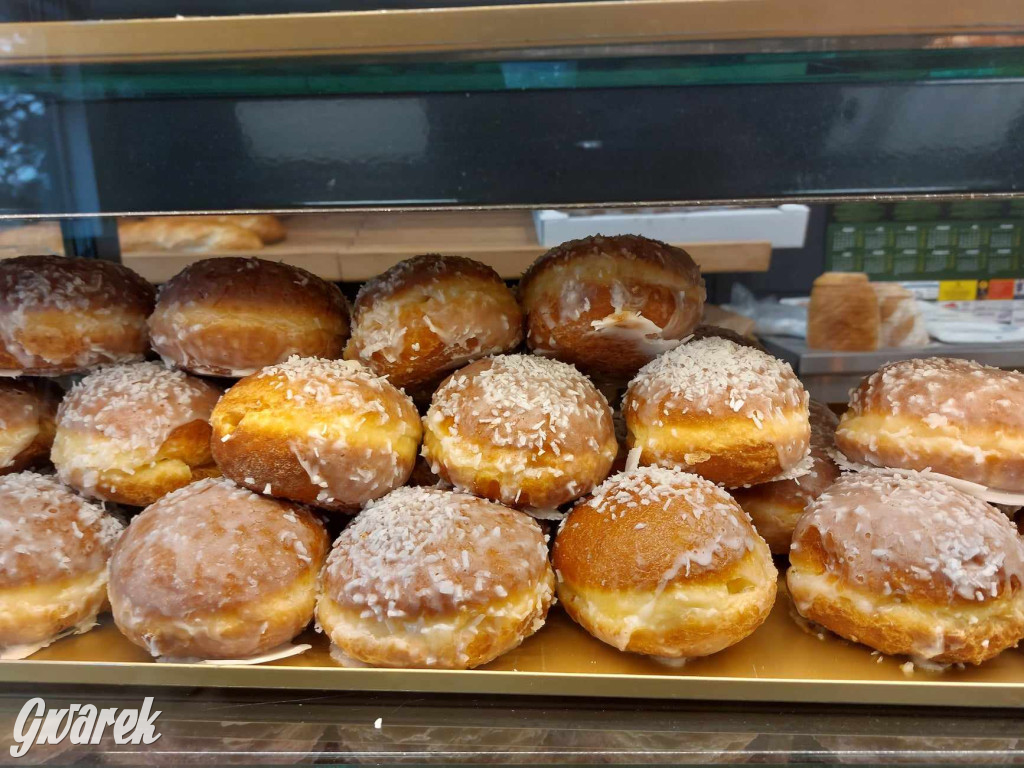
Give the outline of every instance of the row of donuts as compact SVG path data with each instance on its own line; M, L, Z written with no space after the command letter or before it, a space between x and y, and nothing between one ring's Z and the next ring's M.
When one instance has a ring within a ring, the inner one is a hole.
M323 521L302 505L255 494L223 478L200 480L165 496L133 519L124 533L115 518L50 478L25 471L0 478L0 526L11 545L0 551L0 642L5 646L48 642L63 632L88 630L108 597L116 625L129 640L164 659L247 658L265 653L299 634L314 616L331 641L332 656L344 665L465 669L478 666L515 647L543 626L555 592L570 616L597 638L622 650L669 660L713 654L749 636L765 620L775 601L777 573L766 544L728 492L696 475L662 467L641 467L614 475L576 505L560 527L549 563L546 537L531 517L472 495L435 488L403 487L369 503L329 548ZM795 532L787 581L798 614L844 637L883 651L938 663L982 663L1024 639L1024 544L1005 515L976 498L922 474L873 469L844 475L808 507Z
M791 553L790 588L799 612L844 636L859 639L889 653L906 653L941 661L981 661L1018 642L1024 630L1022 545L1008 519L994 508L935 479L916 474L871 470L841 478L816 500L800 520ZM595 635L621 648L670 658L713 652L745 636L762 622L774 600L776 574L766 545L732 497L717 486L680 468L643 467L608 479L574 507L554 543L559 594L570 614ZM461 564L468 579L466 539L460 538L459 552L445 543L465 518L464 512L438 513L472 497L438 490L434 505L417 500L418 491L400 489L379 502L384 514L375 524L370 503L349 529L376 554L336 583L361 609L339 636L361 638L377 650L356 650L352 641L334 641L344 653L371 664L430 665L472 661L460 638L455 656L433 652L395 660L373 643L384 640L408 651L407 619L422 630L423 611L455 594L462 617L478 618L460 601L469 588L443 569ZM481 456L468 480L479 494L509 492L496 482L503 460L537 456L545 463L520 469L523 486L570 456L558 446L594 421L593 401L604 405L599 393L569 365L530 356L501 356L472 364L443 384L424 420L430 432L433 407L449 400L445 388L456 381L455 396L466 395L463 425L485 424L494 456L483 456L472 432L456 439L453 454ZM303 435L328 436L327 457L361 455L351 436L391 447L395 440L373 430L417 423L394 416L379 400L384 384L353 362L295 359L245 379L232 390L258 389L261 397L242 399L232 414L258 413L254 434L211 443L250 440L240 454L253 462L233 469L238 474L267 467L268 460ZM235 559L217 555L224 541L220 498L205 507L190 495L215 483L203 480L165 498L169 506L183 495L207 520L191 520L184 530L154 532L137 547L141 564L129 580L149 600L163 599L158 616L185 615L173 624L188 637L204 637L204 611L167 605L168 595L213 594L215 603L238 588L225 585L244 576L251 587L261 584L245 563L266 560L236 543L228 546ZM934 407L952 415L959 400L976 401L988 377L1013 383L1015 376L973 364L932 360L893 364L864 382L866 389L888 380L903 388L915 369L926 366ZM691 369L679 387L705 399L716 385L715 403L734 401L752 374L721 376L727 361L710 354L704 374ZM896 408L902 430L892 438L909 440L902 463L914 461L935 419ZM434 531L430 524L416 534L402 516L417 508L450 524L430 546L416 538ZM473 539L483 541L486 554L503 563L502 526L473 525ZM149 647L169 656L200 649L168 639L151 628L139 634ZM704 338L677 348L727 352L731 360L750 360L734 342ZM511 592L506 584L486 581L503 568L493 563L472 571L475 590L490 586L501 599ZM146 583L146 575L158 573L153 561L167 562L174 589ZM83 381L129 368L182 377L153 363L104 369ZM539 626L545 599L535 596L530 622L515 612L519 628ZM1000 420L969 422L974 431L989 436L1009 430ZM195 554L196 533L210 526L217 534L209 551ZM129 387L135 396L156 391L159 403L181 400L156 385ZM99 398L118 405L93 414L123 414L131 411L131 398ZM233 498L262 499L222 479L217 487ZM988 451L985 466L1005 473L998 457L1017 460L1012 450L996 455ZM306 556L311 546L294 533L279 532L279 541L299 541ZM231 561L223 576L193 570ZM483 383L460 382L474 366L485 374ZM848 420L864 418L862 399L855 396ZM352 394L351 380L376 394L361 400ZM334 422L359 428L335 440ZM399 597L412 593L424 602L402 608ZM542 380L552 370L574 380ZM537 446L532 435L543 422L545 435ZM163 499L135 520L150 519ZM741 468L748 465L746 452L737 451ZM262 481L248 475L241 482L259 486ZM574 409L577 388L587 396ZM701 429L707 430L708 414L701 411ZM258 490L279 494L269 482ZM207 656L217 650L206 637ZM526 526L527 516L508 512ZM1011 393L1004 385L989 395ZM397 564L404 580L393 582ZM172 520L188 518L177 509ZM530 585L542 592L540 577ZM448 612L440 623L452 627ZM278 563L273 573L289 572Z
M572 241L543 254L519 280L518 299L491 267L459 256L428 255L407 259L361 287L351 313L341 289L297 267L253 258L226 257L196 261L164 284L159 292L126 267L113 263L48 256L28 256L0 261L0 374L52 376L80 372L100 364L140 360L150 345L169 364L195 374L240 378L293 356L356 359L417 397L429 394L446 373L482 356L512 351L525 341L530 350L578 365L585 372L624 381L658 353L686 338L701 320L705 291L698 267L684 250L633 235Z

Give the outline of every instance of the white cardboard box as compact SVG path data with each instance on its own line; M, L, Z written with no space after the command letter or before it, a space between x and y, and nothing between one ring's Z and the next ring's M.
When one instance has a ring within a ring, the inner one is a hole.
M634 234L672 243L770 241L773 248L798 248L804 245L810 210L808 206L796 204L785 204L772 208L707 207L661 210L642 209L601 212L544 209L533 212L539 244L552 247L567 241L599 234L607 235Z

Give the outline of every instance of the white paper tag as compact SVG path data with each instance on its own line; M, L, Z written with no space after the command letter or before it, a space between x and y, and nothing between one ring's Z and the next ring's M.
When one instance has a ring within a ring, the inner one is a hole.
M263 654L243 659L203 659L187 658L157 657L156 661L162 663L191 663L215 666L244 666L261 664L279 660L302 654L313 647L308 644L301 644L293 645L289 643L285 643Z
M1013 507L1024 507L1024 493L1001 490L992 488L973 482L935 472L929 469L921 471L887 467L879 467L863 464L849 460L839 449L831 449L830 455L843 472L858 472L870 469L880 469L903 475L917 474L943 481L963 492L989 503Z
M94 615L79 624L60 633L46 640L35 643L8 646L0 648L0 660L21 660L29 657L59 640L72 635L82 634L90 630L98 624Z

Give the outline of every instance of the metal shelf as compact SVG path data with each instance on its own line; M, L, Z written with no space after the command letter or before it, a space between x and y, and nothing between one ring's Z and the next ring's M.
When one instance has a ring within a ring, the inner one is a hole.
M841 352L809 349L804 339L779 336L762 337L765 347L774 355L790 363L807 388L813 398L832 403L845 403L848 399L849 390L858 385L863 378L889 362L907 359L938 356L971 359L983 364L1006 369L1024 368L1024 343L980 344L968 344L954 345L935 342L923 348L905 349L884 349L868 352Z

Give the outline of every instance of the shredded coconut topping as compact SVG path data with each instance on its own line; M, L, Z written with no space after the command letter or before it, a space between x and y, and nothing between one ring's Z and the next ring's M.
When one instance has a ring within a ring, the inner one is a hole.
M560 454L575 447L595 431L603 435L613 436L612 414L606 400L590 381L573 366L551 359L528 355L505 355L490 358L453 374L436 393L427 416L427 421L436 424L449 418L454 432L483 434L490 444Z
M423 615L449 612L467 605L487 604L537 582L548 568L546 543L538 524L526 515L467 494L427 488L402 487L369 504L339 536L328 559L324 575L324 591L337 603L360 609L365 617L388 623L392 618L413 621Z
M98 505L90 503L53 478L30 472L21 472L0 477L0 586L13 587L44 583L79 576L103 568L122 530L122 525Z
M984 502L941 482L907 470L870 469L843 476L808 507L794 534L794 542L804 541L809 529L817 530L831 567L842 573L844 578L863 588L899 596L928 589L952 603L957 600L985 602L1009 590L1019 590L1024 584L1024 543L1007 517Z
M754 348L743 346L724 338L708 337L676 347L644 366L630 383L623 404L623 409L639 410L641 401L645 401L663 417L674 413L723 415L723 403L729 411L747 417L760 426L772 416L781 416L784 409L807 408L808 395L788 364Z

